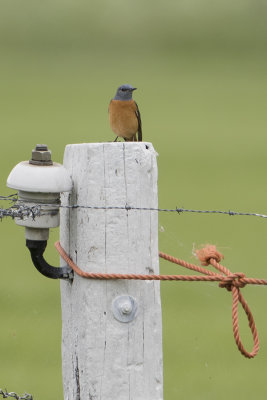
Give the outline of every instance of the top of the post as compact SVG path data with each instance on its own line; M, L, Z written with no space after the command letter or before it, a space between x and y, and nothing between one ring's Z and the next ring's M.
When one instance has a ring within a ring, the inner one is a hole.
M66 149L70 147L73 148L73 147L82 148L89 147L87 148L92 148L103 147L112 149L113 147L114 151L117 149L126 148L130 150L132 148L134 152L134 149L143 149L144 151L148 150L152 152L157 154L151 142L96 142L94 143L88 143L68 144L66 147Z

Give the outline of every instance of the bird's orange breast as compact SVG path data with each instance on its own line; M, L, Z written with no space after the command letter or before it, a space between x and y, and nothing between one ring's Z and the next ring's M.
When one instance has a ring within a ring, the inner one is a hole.
M136 112L137 108L136 104L134 100L125 101L115 100L111 100L109 107L109 116L110 124L111 128L116 135L130 139L134 136L138 129L138 122Z

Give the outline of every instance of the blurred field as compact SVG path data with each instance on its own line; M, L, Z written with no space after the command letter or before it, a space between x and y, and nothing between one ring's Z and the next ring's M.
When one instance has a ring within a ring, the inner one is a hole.
M152 142L159 155L159 203L161 207L176 207L233 210L266 213L266 157L267 23L267 3L263 1L162 1L83 1L57 0L44 2L3 0L0 5L0 61L1 195L12 193L4 185L12 166L28 157L35 143L47 143L53 152L53 159L61 163L66 143L109 141L115 138L108 125L107 110L109 101L119 84L130 83L139 88L134 94L142 114L144 139ZM260 335L261 347L259 355L253 360L244 359L235 348L231 324L231 295L225 290L218 290L217 284L199 283L162 283L162 296L164 332L164 400L188 399L209 400L233 399L237 396L243 400L266 398L267 323L265 309L267 290L262 287L246 287L243 292L253 312ZM24 241L23 231L10 220L3 220L0 227L2 263L0 291L1 304L0 357L0 387L21 393L27 391L39 399L62 399L60 344L61 336L60 296L58 283L41 277L32 266ZM206 242L214 243L225 256L225 264L233 271L241 271L252 277L267 278L266 220L249 217L159 214L159 237L161 250L193 262L192 248ZM241 332L244 343L250 348L253 343L242 311L240 317ZM47 257L52 264L58 264L58 257L52 245L59 235L56 229L51 235ZM161 272L184 273L179 269L161 261Z

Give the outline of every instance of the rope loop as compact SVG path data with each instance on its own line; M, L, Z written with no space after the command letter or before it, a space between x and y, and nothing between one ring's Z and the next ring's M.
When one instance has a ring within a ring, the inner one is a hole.
M227 268L219 263L224 256L216 250L216 246L212 245L208 245L203 248L195 251L202 265L206 266L210 264L220 273L214 272L202 267L187 262L162 252L159 252L159 257L163 258L168 261L179 265L188 269L195 271L203 275L156 275L148 274L148 275L104 273L85 272L76 265L61 246L60 242L56 242L55 246L60 255L75 272L79 276L90 279L103 279L114 280L118 279L137 280L152 280L175 281L207 281L211 282L218 281L221 288L225 288L232 293L233 304L232 305L232 318L234 339L239 350L246 358L252 358L256 356L259 350L259 339L253 316L240 290L247 284L252 284L267 285L267 280L262 279L248 278L242 273L233 273ZM245 349L241 341L239 333L238 314L238 303L241 304L247 316L254 343L253 349L250 353Z

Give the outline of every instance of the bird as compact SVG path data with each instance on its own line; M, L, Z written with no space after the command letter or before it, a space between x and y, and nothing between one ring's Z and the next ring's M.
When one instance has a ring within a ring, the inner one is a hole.
M142 141L142 128L141 117L139 109L136 102L132 99L132 95L133 91L137 89L128 84L123 84L117 88L115 97L110 101L109 108L109 119L111 128L116 135L116 139L113 141L116 142L118 137L122 137L126 141Z

